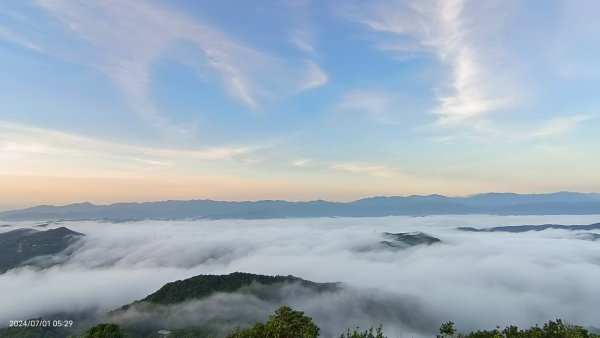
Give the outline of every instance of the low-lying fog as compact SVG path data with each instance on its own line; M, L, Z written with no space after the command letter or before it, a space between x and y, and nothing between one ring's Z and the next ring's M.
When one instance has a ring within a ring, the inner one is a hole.
M560 318L576 324L600 327L600 242L576 239L577 231L555 230L521 233L480 233L457 231L455 227L466 226L479 228L506 225L539 224L588 224L600 221L600 216L473 216L456 216L247 220L145 221L127 223L69 222L41 229L63 226L86 235L84 243L66 263L40 271L29 268L13 269L0 276L0 323L52 313L93 309L103 313L149 295L168 282L201 274L223 274L237 271L273 275L292 275L318 282L344 282L353 287L338 294L320 298L288 297L293 308L305 311L329 334L337 333L340 328L382 324L390 337L416 333L431 334L444 322L452 319L462 331L513 324L525 326ZM407 232L420 231L441 239L442 243L429 246L423 245L399 251L379 250L366 252L357 249L382 241L381 232ZM213 299L185 305L195 311L232 311L235 306ZM11 227L0 228L0 233L22 227L34 227L34 223L12 223ZM264 310L265 316L271 312L270 308Z

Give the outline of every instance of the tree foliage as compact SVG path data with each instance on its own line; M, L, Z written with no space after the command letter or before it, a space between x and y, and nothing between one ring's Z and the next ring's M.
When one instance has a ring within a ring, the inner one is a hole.
M10 327L6 328L0 328L0 338L17 338L15 337L24 338L60 338L64 337L68 335L68 331L64 328L46 327Z
M380 326L375 329L373 328L364 331L360 331L359 327L358 327L352 332L348 329L346 333L341 335L340 338L387 338L387 337L383 335L383 332L381 324Z
M451 337L456 333L456 329L454 327L454 323L451 321L448 322L443 324L442 324L439 330L440 335L436 336L439 338L446 337Z
M143 299L142 301L161 304L174 304L182 302L186 300L203 298L217 292L234 292L243 287L256 283L264 285L271 285L281 283L297 283L315 290L323 290L335 288L335 283L316 283L308 281L292 276L272 276L258 275L247 273L236 272L226 275L200 275L185 280L181 280L165 284L161 289Z
M117 324L102 323L88 329L81 338L126 338L127 336L126 332L120 328Z
M572 325L565 323L559 318L555 321L550 321L541 327L535 326L528 329L520 329L515 326L508 326L501 330L498 326L495 330L480 330L464 334L456 334L454 327L454 323L450 322L443 324L440 329L441 337L472 338L600 338L600 335L592 333L580 326Z
M228 338L263 338L267 337L272 338L315 338L319 336L320 329L313 323L310 317L304 316L303 312L292 310L290 307L284 306L276 310L275 314L271 316L266 323L256 323L253 327L245 329L238 329L229 335Z

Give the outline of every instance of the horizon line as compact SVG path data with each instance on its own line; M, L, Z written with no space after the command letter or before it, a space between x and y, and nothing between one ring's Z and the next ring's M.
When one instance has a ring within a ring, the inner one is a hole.
M434 193L425 195L416 194L406 195L374 195L348 201L330 200L321 199L301 200L296 201L283 199L267 199L245 200L225 200L205 198L177 199L169 199L145 201L121 201L110 203L94 203L89 201L77 202L66 204L38 204L15 209L0 210L0 212L6 212L22 210L38 207L64 207L80 205L103 206L110 206L120 204L143 204L150 203L173 202L205 201L231 203L248 203L271 202L303 203L318 202L339 203L346 204L368 199L381 198L400 198L423 197L467 198L485 195L518 195L522 196L527 195L553 195L567 193L571 194L592 195L600 195L600 192L583 192L562 190L546 193L517 193L508 191L502 192L486 192L464 195L452 195L452 196Z

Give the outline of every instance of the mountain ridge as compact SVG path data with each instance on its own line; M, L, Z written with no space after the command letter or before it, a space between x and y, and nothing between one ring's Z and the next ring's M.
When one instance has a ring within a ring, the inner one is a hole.
M45 257L49 258L59 253L63 252L78 240L84 236L84 234L73 231L65 227L58 227L58 228L42 231L24 228L12 230L4 233L0 233L0 274L12 269L26 265L52 265L56 263L51 259L39 261L41 259ZM36 258L38 261L34 262Z
M7 221L49 220L85 220L89 219L122 220L154 219L158 220L199 218L214 219L259 219L282 218L323 217L349 217L414 216L453 214L533 215L580 214L600 214L600 193L582 193L561 191L547 194L488 193L465 196L453 197L435 194L429 195L394 196L377 196L360 199L350 202L340 202L319 200L303 201L268 200L248 201L225 201L205 199L156 201L150 202L122 202L105 205L96 205L88 202L78 203L61 206L41 205L23 209L0 212L0 219Z

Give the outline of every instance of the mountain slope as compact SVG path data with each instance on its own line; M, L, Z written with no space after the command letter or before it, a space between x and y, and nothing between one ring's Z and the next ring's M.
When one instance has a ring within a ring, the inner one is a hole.
M254 284L268 285L283 284L290 284L294 283L317 291L332 290L338 285L334 283L316 283L292 276L269 276L238 272L235 272L227 275L201 275L182 280L177 281L166 284L157 291L144 298L139 302L148 302L158 304L173 304L182 302L191 299L200 299L218 292L227 292L229 293L237 291L244 287Z
M43 231L39 231L31 229L18 229L0 234L0 273L16 267L29 264L38 265L48 263L39 261L41 257L57 254L65 250L84 235L64 227L59 228ZM35 258L39 260L34 263Z
M142 299L110 312L104 320L119 323L135 337L154 337L158 330L167 329L176 337L223 337L240 325L247 326L265 318L266 314L273 309L286 304L293 299L316 299L342 289L342 285L338 283L316 283L292 276L272 276L235 272L227 275L200 275L183 280L168 283L155 292Z

